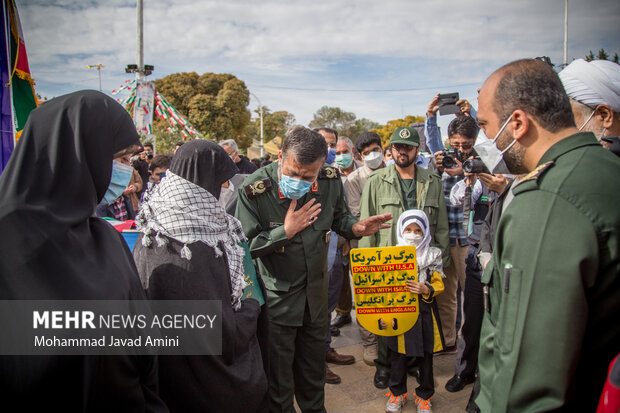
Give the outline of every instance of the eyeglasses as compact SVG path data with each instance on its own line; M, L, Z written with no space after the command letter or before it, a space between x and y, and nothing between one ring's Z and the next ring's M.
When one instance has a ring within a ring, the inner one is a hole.
M392 145L392 149L396 150L398 152L409 152L415 149L415 147L407 144L396 144L396 143Z
M472 148L473 146L472 144L468 143L458 144L460 143L456 143L454 144L450 144L450 146L457 149L468 150Z

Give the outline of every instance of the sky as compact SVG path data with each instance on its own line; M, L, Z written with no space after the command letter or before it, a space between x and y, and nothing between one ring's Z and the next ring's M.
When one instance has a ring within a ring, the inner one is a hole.
M321 106L335 106L382 124L405 115L424 115L429 102L436 93L457 92L476 106L477 89L494 70L513 60L547 55L555 65L562 65L564 37L564 0L471 0L466 2L450 0L262 0L144 0L144 62L156 67L150 79L154 80L178 72L231 73L243 80L251 93L250 110L256 109L259 101L273 111L286 110L294 114L299 124L307 125ZM109 93L134 76L124 72L127 64L136 63L136 0L16 0L20 16L36 92L49 98L82 89L99 89L98 72L85 66L101 64L102 91ZM568 0L568 62L603 48L612 55L620 52L620 0ZM444 131L452 116L443 116L438 120Z

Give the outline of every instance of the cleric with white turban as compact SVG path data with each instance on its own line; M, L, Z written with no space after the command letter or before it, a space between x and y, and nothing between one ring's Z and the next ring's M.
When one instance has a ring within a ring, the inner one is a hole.
M620 65L611 61L603 60L596 60L588 62L582 59L576 59L558 74L571 101L577 127L581 130L593 132L599 140L605 136L620 136Z

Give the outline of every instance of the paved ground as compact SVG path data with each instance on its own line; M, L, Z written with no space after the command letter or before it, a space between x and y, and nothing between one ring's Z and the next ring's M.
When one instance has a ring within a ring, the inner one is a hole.
M373 382L375 368L365 364L362 357L363 351L360 338L355 320L341 329L341 336L333 338L332 346L341 354L350 354L355 356L357 363L347 366L330 365L331 369L342 378L342 382L336 385L326 384L326 410L330 413L343 413L347 412L364 413L379 413L384 412L387 399L385 395L389 389L380 390L374 387ZM464 390L456 393L450 393L445 390L444 385L454 374L455 355L434 356L435 394L431 400L434 412L464 412L472 389L473 385L466 386ZM411 394L417 385L415 378L409 377L408 382L409 397L407 403L403 409L403 413L416 411Z

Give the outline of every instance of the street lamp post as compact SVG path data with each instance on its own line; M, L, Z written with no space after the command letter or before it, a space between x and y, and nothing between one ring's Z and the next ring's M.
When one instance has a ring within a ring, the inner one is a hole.
M101 68L104 67L102 64L97 64L99 65L88 65L87 68L91 69L96 68L98 72L99 82L99 91L102 91L101 74Z
M250 92L250 94L256 98L259 104L260 114L260 146L259 144L260 152L260 156L264 158L264 140L263 119L263 106L259 98L254 93Z

